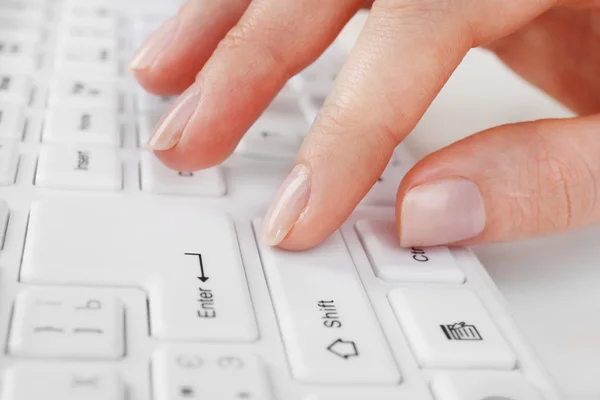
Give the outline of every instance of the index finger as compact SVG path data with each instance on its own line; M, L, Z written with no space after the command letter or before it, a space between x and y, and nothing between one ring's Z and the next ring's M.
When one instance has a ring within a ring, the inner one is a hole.
M305 249L320 243L341 225L376 181L387 164L394 149L413 128L470 48L507 34L552 6L557 0L545 0L533 2L494 0L485 1L433 0L376 0L360 37L301 149L293 172L279 191L264 220L261 236L265 243L291 249Z

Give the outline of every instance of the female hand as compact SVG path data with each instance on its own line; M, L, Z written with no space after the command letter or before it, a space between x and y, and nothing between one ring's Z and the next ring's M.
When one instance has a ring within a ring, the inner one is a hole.
M177 16L165 23L140 49L130 64L135 76L148 91L163 95L182 94L160 123L149 145L166 165L179 170L195 170L220 164L235 148L239 140L288 79L319 57L347 22L363 6L371 7L368 21L299 152L295 167L280 189L264 220L262 241L289 249L306 249L323 241L345 220L382 173L394 149L412 129L470 48L484 46L495 52L510 67L579 114L579 118L530 122L497 127L474 135L425 157L406 175L397 193L397 227L402 246L479 243L512 239L555 232L600 221L600 114L600 72L600 0L376 0L367 4L362 0L188 0Z

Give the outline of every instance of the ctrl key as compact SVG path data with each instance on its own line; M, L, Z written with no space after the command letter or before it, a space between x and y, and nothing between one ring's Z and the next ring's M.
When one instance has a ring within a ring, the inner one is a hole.
M0 398L8 400L28 400L45 399L78 400L82 399L91 400L125 400L126 389L123 383L117 374L102 369L80 364L33 364L24 363L13 366L5 372L2 379L3 385Z

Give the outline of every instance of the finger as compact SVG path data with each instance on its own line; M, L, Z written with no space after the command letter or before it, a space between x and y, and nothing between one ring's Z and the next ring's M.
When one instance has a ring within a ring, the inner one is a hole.
M385 167L394 148L412 129L469 49L512 31L550 6L550 1L523 2L518 0L466 1L412 0L379 0L374 2L366 26L300 151L297 163L303 166L302 176L307 181L302 185L283 186L264 219L262 238L265 243L291 249L304 249L318 244L340 226L376 181ZM291 188L303 188L302 202L290 192ZM294 208L284 203L291 198Z
M361 0L328 1L312 0L297 1L291 0L254 0L238 23L224 38L213 55L198 75L195 83L179 98L160 123L149 145L164 163L174 169L183 170L193 170L218 164L232 152L242 136L263 111L289 78L311 62L327 48L350 18L360 8Z
M423 159L406 176L398 192L397 213L401 244L405 246L428 246L446 244L471 244L512 240L532 236L549 234L600 222L600 184L600 160L597 156L600 148L597 132L600 125L600 116L575 119L532 122L498 127L462 140Z
M597 50L600 46L600 15L594 10L562 6L550 10L525 27L510 35L487 46L503 61L520 75L560 101L575 112L584 115L594 114L600 111L600 55Z
M248 6L250 0L222 0L218 1L200 0L188 0L180 10L178 15L167 21L152 34L137 51L129 65L135 77L144 88L153 93L161 95L172 95L181 93L194 82L195 76L212 54L219 42L237 22Z

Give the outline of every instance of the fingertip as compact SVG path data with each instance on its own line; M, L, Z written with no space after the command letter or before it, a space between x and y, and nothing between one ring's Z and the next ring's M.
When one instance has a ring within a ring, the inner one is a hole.
M179 18L176 16L169 19L159 26L143 43L135 53L131 60L129 65L130 69L137 71L147 70L151 68L153 64L157 61L171 43L176 36L179 26Z
M194 82L194 76L178 73L171 73L167 71L159 70L137 70L129 69L130 73L136 81L144 90L153 95L160 96L173 96L181 94L188 87ZM164 79L165 76L169 78Z
M486 214L484 200L476 184L469 180L459 177L449 177L413 187L404 195L399 206L398 223L399 240L402 247L446 245L459 242L476 237L484 230L486 222Z

